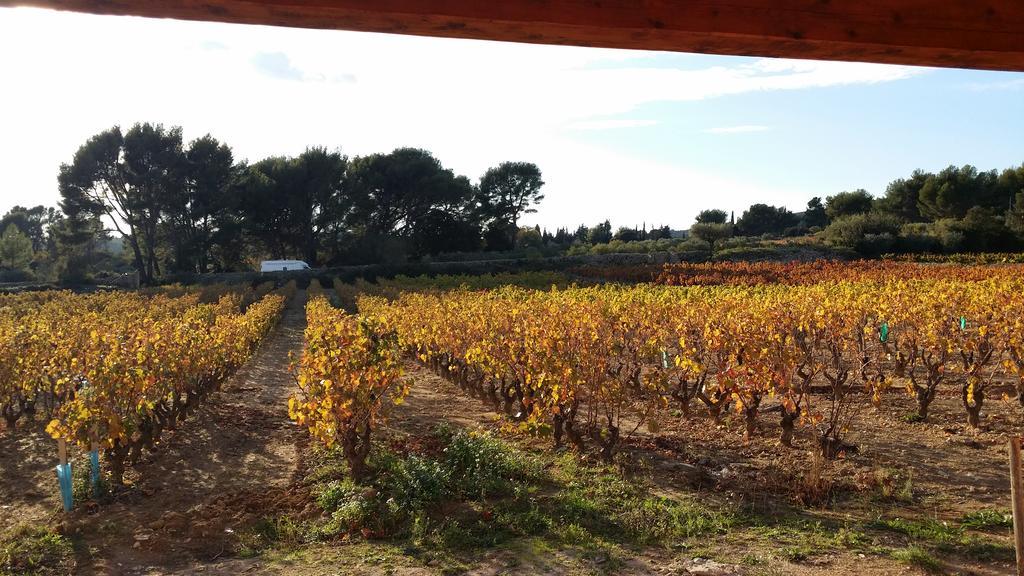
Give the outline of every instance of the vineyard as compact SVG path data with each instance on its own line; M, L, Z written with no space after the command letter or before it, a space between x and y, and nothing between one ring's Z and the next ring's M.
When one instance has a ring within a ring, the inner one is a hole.
M218 287L199 292L176 294L176 288L152 295L117 293L82 295L59 293L6 297L0 318L0 404L4 428L16 434L18 425L31 426L37 419L47 423L46 430L54 439L92 451L102 450L109 477L114 484L122 484L126 463L138 461L144 449L151 449L160 441L162 432L182 421L222 380L246 360L280 315L288 293L271 293L272 284L248 291Z
M1017 260L1007 258L1003 255L989 255L1001 258L1000 262L1014 264L1006 267L964 266L947 259L935 259L926 266L917 263L892 260L847 262L828 260L788 263L768 262L702 263L686 263L616 267L584 267L573 270L579 276L607 281L632 283L641 282L672 286L756 285L771 284L815 284L831 280L884 282L899 280L924 279L973 281L1017 275L1024 269ZM981 259L986 255L974 255Z
M39 430L74 454L102 454L102 479L113 488L88 514L71 513L81 535L98 549L136 540L123 559L192 568L228 560L231 572L252 569L245 558L307 549L346 567L354 555L386 554L389 564L457 573L526 545L577 551L563 568L591 573L651 573L664 564L679 573L892 573L900 563L928 572L1003 574L1014 553L1007 534L1004 439L1024 422L1024 271L1018 265L974 266L882 262L674 265L489 276L402 277L324 287L314 279L299 299L295 286L168 288L86 295L49 292L0 297L0 408L4 435L17 440ZM277 437L266 487L237 460L238 447L216 448L231 435L257 447L263 434ZM261 346L294 299L288 322L302 324L289 348ZM185 520L138 497L154 490L169 491L158 503L196 499ZM87 536L103 518L134 526L126 535ZM268 362L289 376L277 389L263 387ZM167 484L159 476L178 468L197 486ZM198 477L167 454L195 453ZM217 453L220 478L205 479L211 465L203 450ZM401 544L412 552L386 552L377 542ZM11 565L0 538L0 574ZM513 574L548 570L529 561ZM220 390L241 368L244 383ZM164 552L150 538L172 542ZM256 353L256 368L242 369Z
M833 458L845 447L841 436L863 404L880 404L892 393L908 393L916 400L918 420L927 421L931 404L941 389L952 389L961 399L968 425L978 428L985 399L1009 394L1024 401L1024 339L1020 336L1024 314L1024 284L1016 268L993 272L965 272L962 279L891 281L810 281L806 270L799 273L803 285L674 289L648 286L581 288L544 292L515 289L402 295L396 302L370 297L360 299L360 310L397 334L401 342L422 360L517 422L550 428L556 447L565 439L581 450L586 437L600 445L601 455L610 460L625 424L656 426L663 411L671 406L688 415L696 402L718 423L725 409L742 416L747 438L756 433L763 404L774 400L779 417L781 443L789 445L797 425L812 432L826 457Z
M503 418L504 427L605 462L614 462L624 446L636 446L640 436L655 436L681 419L720 428L738 422L737 439L748 445L771 434L781 447L811 448L795 466L803 472L871 449L846 438L866 415L911 402L904 421L929 426L937 398L956 398L966 431L985 429L985 408L994 404L1024 417L1024 281L1020 267L923 266L895 262L819 263L797 264L668 265L659 269L652 284L575 287L556 281L548 290L465 280L459 288L450 280L406 279L355 288L338 283L336 294L356 301L358 316L334 310L323 295L308 306L310 325L299 381L307 383L291 414L330 446L340 442L355 475L362 478L372 429L407 395L393 358L401 350ZM638 270L602 270L602 277L622 281L644 277ZM324 339L325 325L340 333Z

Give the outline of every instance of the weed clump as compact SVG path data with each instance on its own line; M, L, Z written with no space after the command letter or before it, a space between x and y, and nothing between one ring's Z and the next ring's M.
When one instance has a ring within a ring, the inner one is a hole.
M891 554L892 558L899 561L922 569L930 573L938 573L942 571L943 567L942 562L933 556L926 550L917 546L910 546L905 548L894 550Z
M1013 529L1013 519L1012 515L1009 511L989 509L983 509L977 511L965 514L960 518L960 523L963 527L978 530L992 530Z
M71 541L64 536L45 528L24 526L16 529L0 538L0 575L15 574L47 574L70 573L74 570L73 547Z

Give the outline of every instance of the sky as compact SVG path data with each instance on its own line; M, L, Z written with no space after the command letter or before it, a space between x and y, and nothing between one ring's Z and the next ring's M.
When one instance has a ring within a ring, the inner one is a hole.
M430 150L449 168L476 181L488 168L508 160L535 162L543 172L545 200L523 223L553 229L610 220L614 226L689 226L698 211L712 207L740 213L752 203L763 202L801 211L810 198L860 188L881 196L888 182L919 168L935 172L951 164L1000 169L1024 163L1024 73L997 72L569 47L75 14L24 8L0 8L0 177L0 214L15 205L58 204L57 171L90 136L116 125L126 128L139 121L182 126L186 141L209 134L232 146L237 160L299 154L308 146L323 146L353 157L409 145Z

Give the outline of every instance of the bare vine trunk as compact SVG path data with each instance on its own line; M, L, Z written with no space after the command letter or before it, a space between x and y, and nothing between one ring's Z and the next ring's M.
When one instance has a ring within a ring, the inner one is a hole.
M792 447L792 441L795 428L795 424L800 415L801 411L799 407L793 412L789 412L784 409L781 412L781 418L780 422L782 433L781 431L780 442L783 446Z
M980 386L975 386L972 393L970 393L967 385L962 388L962 401L968 416L968 423L971 428L978 428L980 425L981 417L980 415L985 397L984 390Z

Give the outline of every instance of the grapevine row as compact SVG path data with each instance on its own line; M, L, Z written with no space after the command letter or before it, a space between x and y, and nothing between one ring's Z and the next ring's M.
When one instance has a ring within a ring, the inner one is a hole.
M821 282L815 284L677 288L656 286L574 288L542 292L515 288L439 293L407 293L395 300L366 296L359 299L360 312L376 319L384 331L395 331L402 346L470 392L524 425L551 427L556 445L566 440L581 448L591 440L610 459L626 424L657 423L653 415L672 405L687 413L698 402L717 420L729 408L743 418L748 436L755 433L763 407L772 399L780 415L783 443L789 443L798 424L813 430L824 454L832 457L843 449L842 435L861 402L881 402L886 392L903 388L916 399L920 418L925 419L939 388L951 387L959 393L970 424L977 427L984 402L993 389L1007 383L1024 392L1024 282L1008 267L1000 273L965 273L952 280Z
M135 293L112 293L81 296L61 292L41 302L28 302L23 315L15 312L22 303L5 308L0 317L0 410L4 417L3 426L12 430L21 419L48 419L47 431L56 439L87 448L101 447L113 483L122 483L126 462L138 460L144 448L152 449L165 429L173 428L249 356L280 315L293 287L271 294L266 286L251 291L224 287L201 291L173 289L154 295Z
M923 264L899 261L873 261L865 260L849 262L825 260L817 260L809 262L746 262L686 263L608 267L580 267L573 272L583 276L618 282L645 282L673 286L695 286L728 285L748 286L770 284L804 285L841 278L850 281L886 282L899 279L980 281L985 279L1004 277L1008 274L1019 275L1024 271L1024 266L1018 264L996 267L968 266L946 263Z

